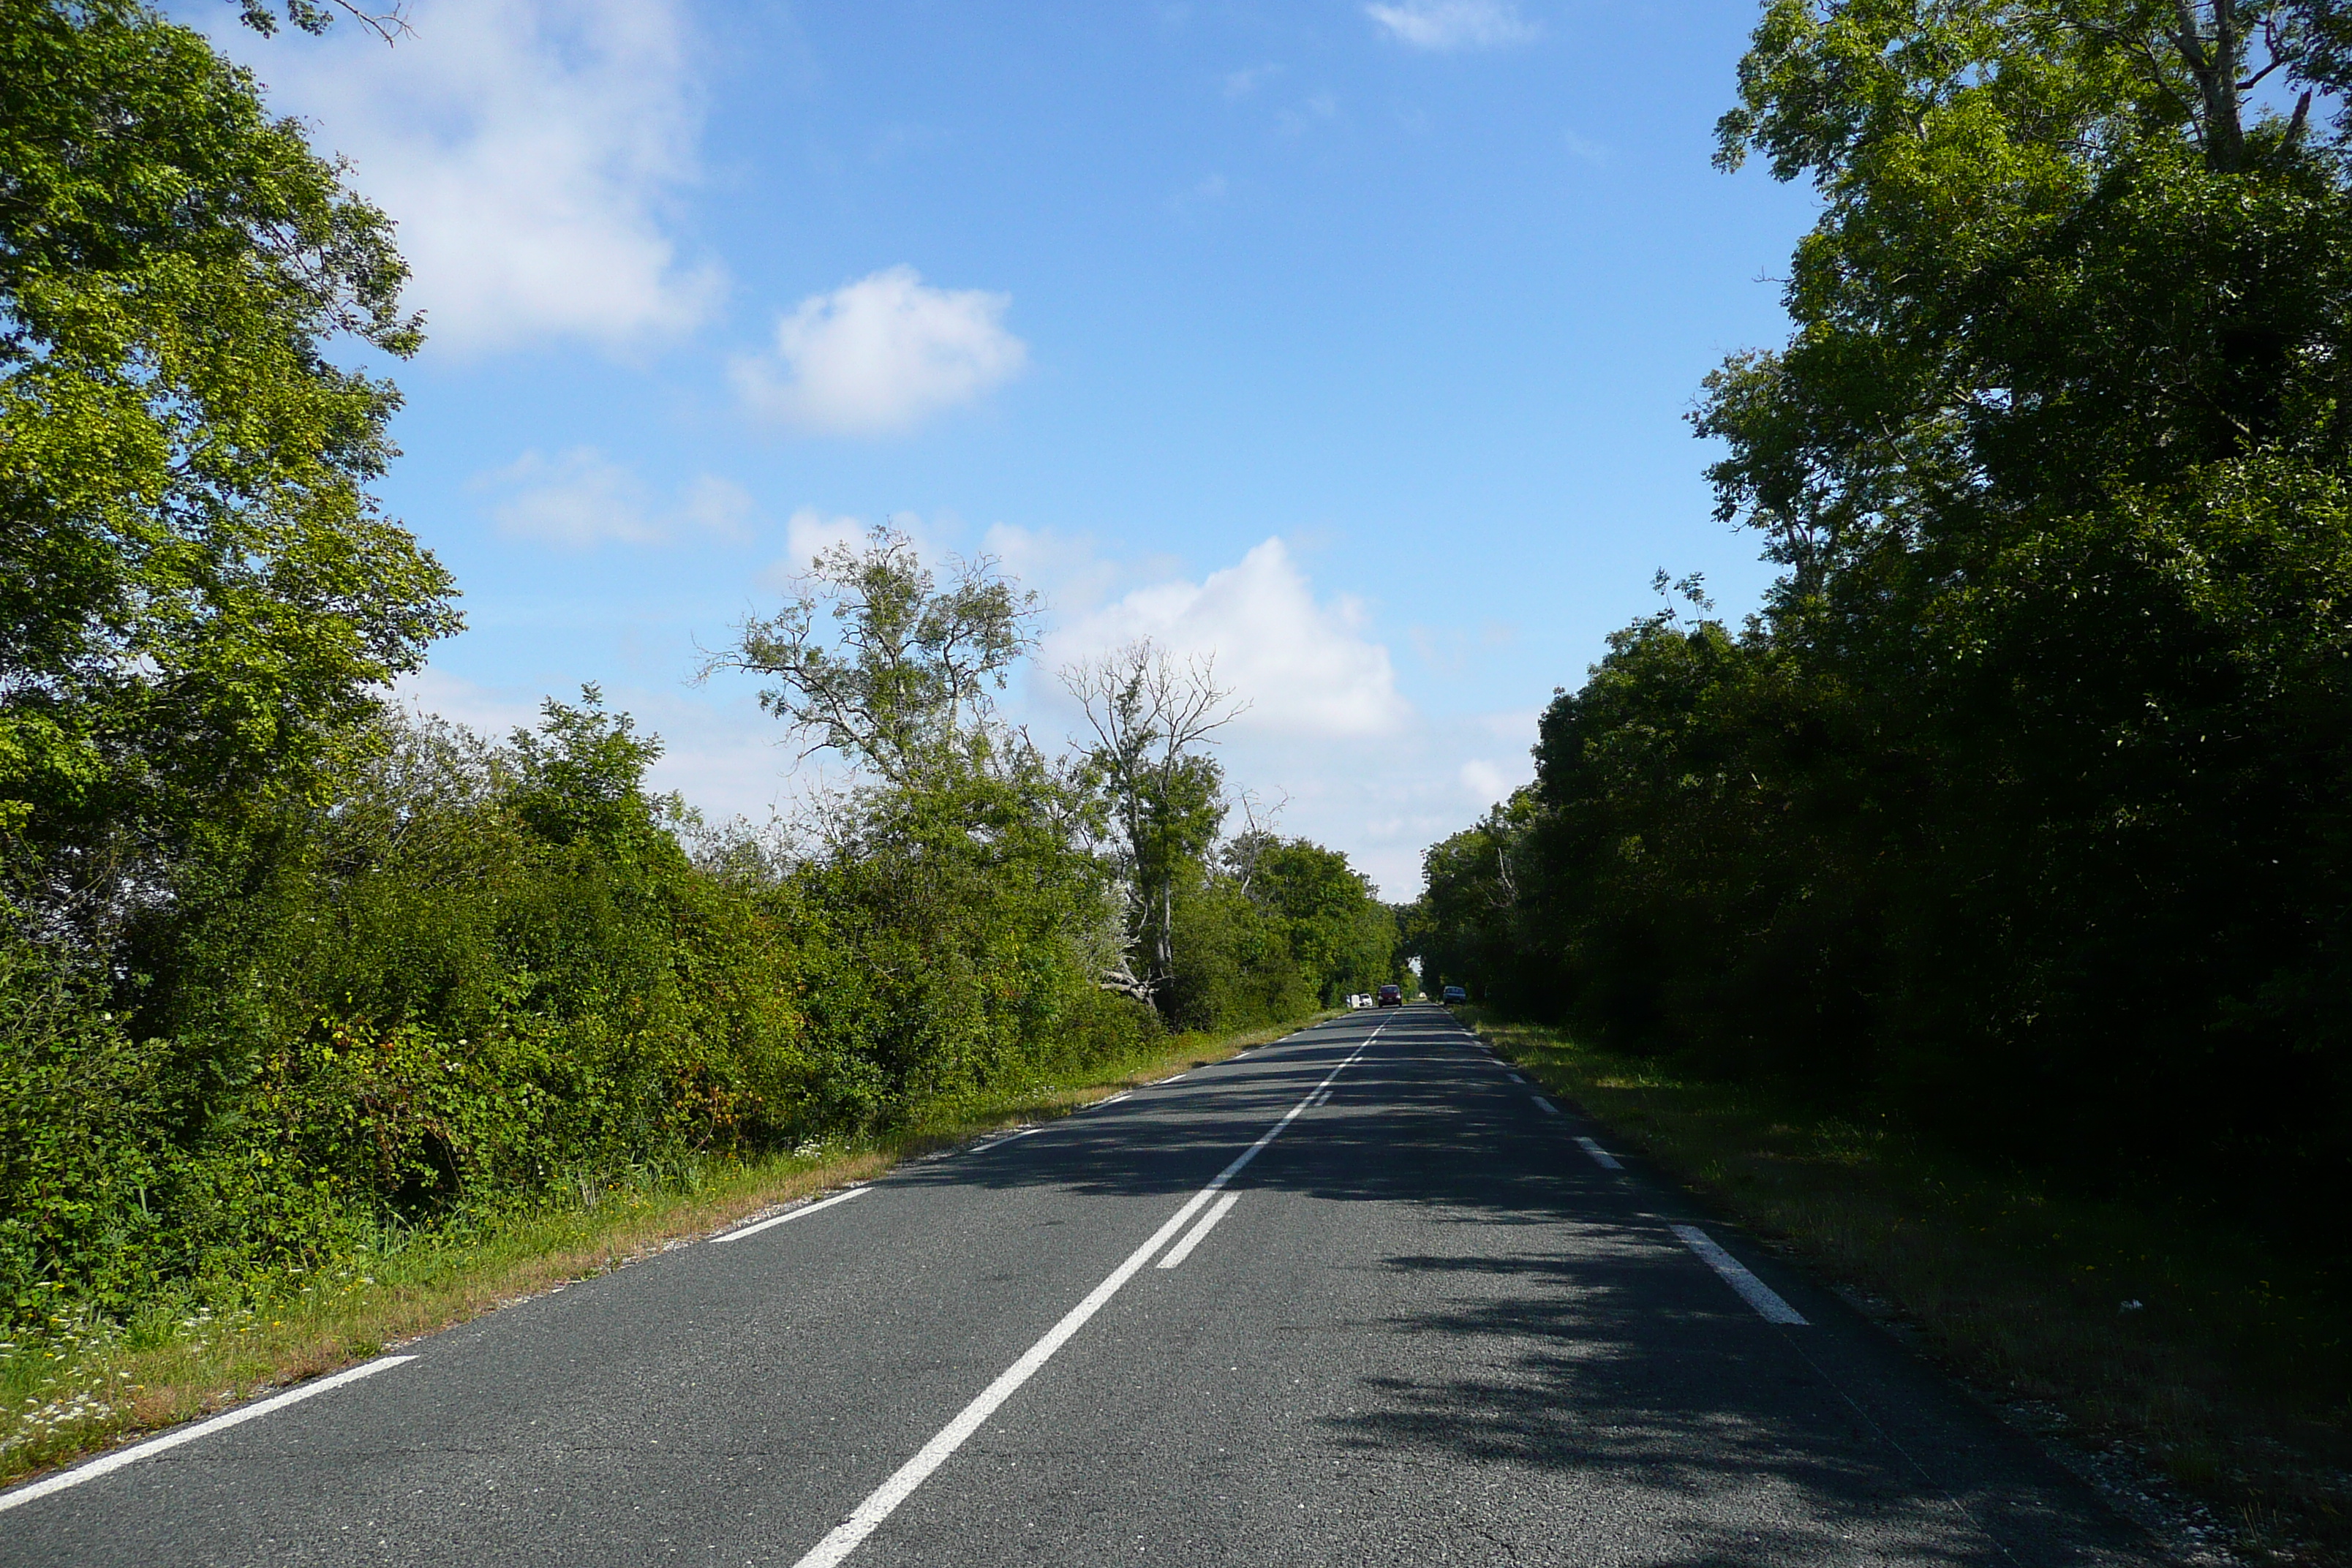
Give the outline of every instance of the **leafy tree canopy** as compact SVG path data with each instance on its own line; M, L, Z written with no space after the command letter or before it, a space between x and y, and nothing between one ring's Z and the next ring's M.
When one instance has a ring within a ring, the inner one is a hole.
M385 428L398 399L389 382L330 361L332 341L404 357L419 344L419 321L398 307L405 272L383 216L342 186L340 167L312 153L294 122L271 118L250 75L219 58L202 37L125 0L0 0L0 822L48 849L89 848L110 832L169 846L232 801L310 791L383 681L416 666L427 643L457 628L451 579L404 529L379 514L365 488L394 453Z

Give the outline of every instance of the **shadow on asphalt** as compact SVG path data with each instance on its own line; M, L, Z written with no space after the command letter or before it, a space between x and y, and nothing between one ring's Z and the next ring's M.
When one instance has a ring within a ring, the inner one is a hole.
M1441 1212L1464 1251L1382 1258L1396 1311L1371 1329L1412 1347L1390 1358L1399 1370L1363 1377L1356 1408L1324 1424L1334 1448L1563 1476L1589 1474L1648 1546L1644 1563L1781 1563L1860 1561L1990 1565L2147 1562L2136 1533L2090 1493L1855 1319L1786 1331L1767 1327L1665 1232L1657 1196L1599 1171L1555 1120L1444 1026L1406 1016L1338 1080L1330 1104L1303 1117L1235 1184L1332 1201L1403 1205ZM1318 1084L1362 1040L1362 1031L1334 1029L1257 1058L1055 1124L1052 1135L930 1164L897 1179L922 1184L1047 1185L1095 1194L1188 1194Z

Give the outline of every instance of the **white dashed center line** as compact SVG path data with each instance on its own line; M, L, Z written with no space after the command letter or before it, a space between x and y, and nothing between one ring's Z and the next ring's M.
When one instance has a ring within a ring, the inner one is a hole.
M1087 1322L1181 1229L1219 1197L1230 1182L1303 1112L1315 1095L1325 1090L1366 1051L1385 1026L1383 1023L1298 1102L1195 1194L1010 1367L796 1563L793 1568L833 1568L845 1560Z
M1238 1200L1238 1193L1227 1192L1178 1244L1159 1261L1157 1267L1161 1269L1171 1269L1179 1266L1233 1207Z

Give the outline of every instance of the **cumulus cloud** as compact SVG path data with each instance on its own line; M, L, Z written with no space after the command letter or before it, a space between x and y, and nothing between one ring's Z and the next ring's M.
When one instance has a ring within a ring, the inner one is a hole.
M1250 704L1240 726L1286 734L1360 738L1392 733L1409 718L1409 706L1398 691L1388 649L1367 636L1363 607L1347 597L1320 602L1280 538L1269 538L1232 567L1211 573L1199 583L1178 579L1142 587L1075 622L1048 640L1048 661L1059 665L1146 636L1179 656L1214 655L1218 679Z
M1411 47L1438 53L1505 47L1529 42L1538 35L1538 26L1520 16L1513 0L1403 0L1399 4L1370 4L1365 9L1383 33Z
M672 504L658 508L633 471L611 460L596 448L583 446L550 457L530 449L511 464L478 478L471 488L499 496L489 511L501 534L580 550L606 542L653 544L694 532L740 539L747 534L757 507L746 490L730 481L706 473L687 483Z
M403 11L414 32L389 51L361 28L344 26L320 42L282 36L252 58L278 106L299 111L317 126L316 140L352 159L354 184L399 222L399 243L415 273L408 302L426 311L429 338L438 348L483 353L550 338L583 339L615 348L686 331L706 317L723 289L717 267L684 258L666 223L670 201L697 177L700 113L681 0L422 0Z
M1002 324L1011 298L999 292L932 289L911 267L898 266L870 275L828 293L811 296L778 322L775 356L740 359L734 367L738 389L752 409L788 426L815 434L872 436L902 431L937 412L975 401L1024 369L1028 346Z

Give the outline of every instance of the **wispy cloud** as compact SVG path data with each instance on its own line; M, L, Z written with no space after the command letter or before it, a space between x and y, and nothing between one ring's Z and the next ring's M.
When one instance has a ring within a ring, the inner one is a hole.
M401 247L415 273L408 302L425 310L434 346L471 354L564 337L621 349L689 331L709 314L725 288L717 264L686 258L667 222L671 201L698 178L701 107L684 9L679 0L423 0L403 12L414 30L390 51L353 26L319 41L281 36L256 60L278 103L316 122L318 140L353 160L355 184L399 220Z
M500 534L579 550L609 543L653 544L698 534L737 539L747 537L757 509L749 493L730 481L706 473L689 481L667 505L657 505L635 473L584 445L549 457L534 448L508 466L476 478L472 489L496 496L489 512Z
M1522 16L1511 0L1403 0L1399 4L1370 4L1365 11L1384 33L1412 47L1439 52L1507 47L1531 42L1540 32L1537 25Z
M1276 63L1265 63L1231 71L1223 78L1223 94L1230 100L1249 95L1268 79L1281 73L1285 68Z
M927 286L912 268L902 266L877 272L826 294L812 295L778 322L774 356L746 356L733 366L737 387L753 411L789 427L819 435L877 436L902 431L940 411L976 401L1025 368L1028 346L1002 324L1011 297L981 290L947 290Z

